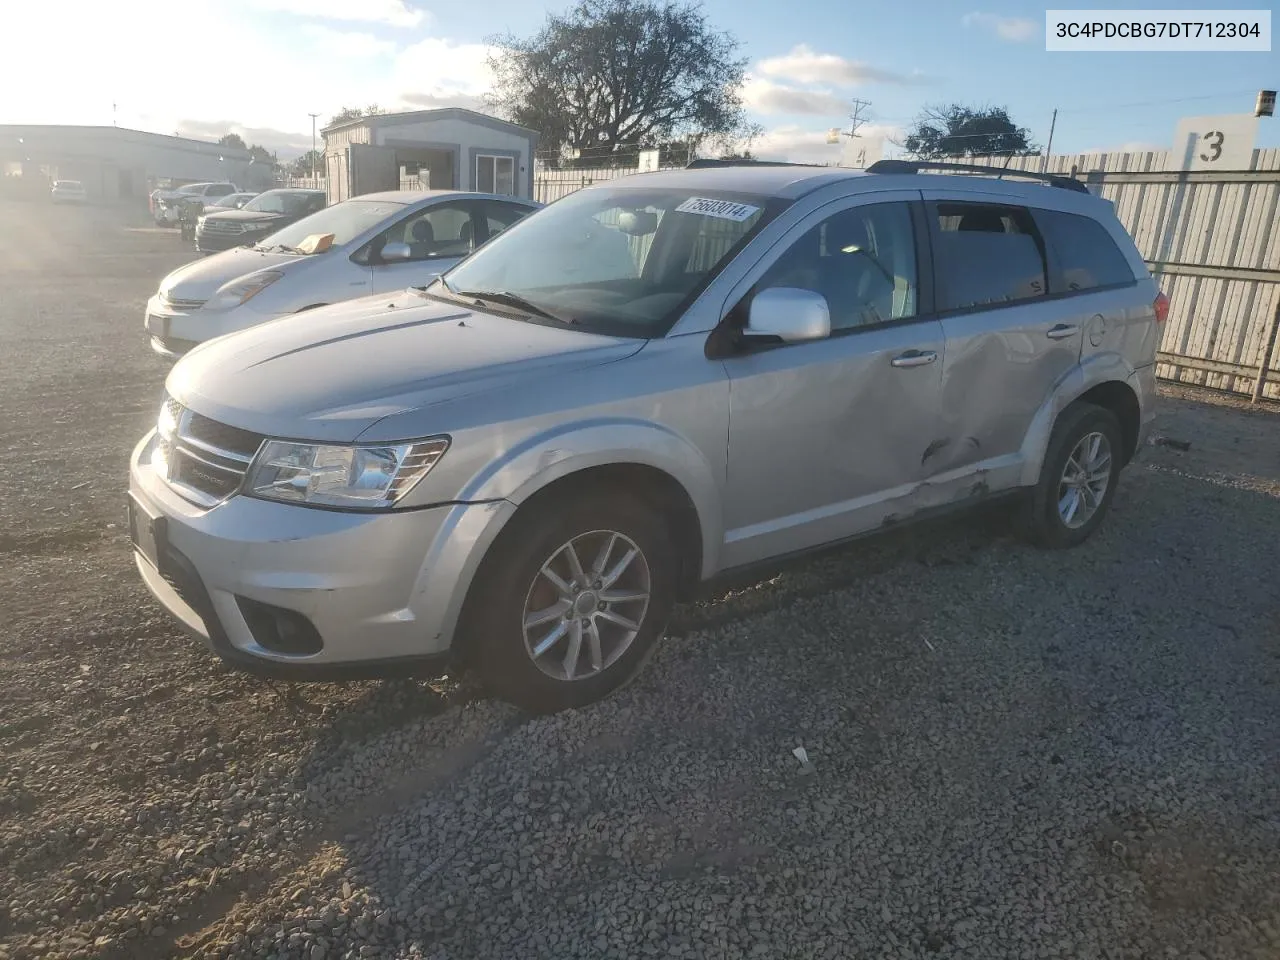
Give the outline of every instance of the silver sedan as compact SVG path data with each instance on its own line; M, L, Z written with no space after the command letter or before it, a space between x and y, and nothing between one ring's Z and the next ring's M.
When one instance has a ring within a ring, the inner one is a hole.
M336 302L428 284L483 243L542 205L511 196L448 191L405 192L397 191L364 195L331 206L264 237L245 238L247 244L185 265L166 276L146 306L144 325L155 352L174 359L202 342L276 318Z

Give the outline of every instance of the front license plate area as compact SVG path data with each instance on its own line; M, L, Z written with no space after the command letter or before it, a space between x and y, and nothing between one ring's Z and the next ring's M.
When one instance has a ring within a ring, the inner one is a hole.
M164 538L164 518L151 515L131 492L127 498L129 534L132 547L145 558L155 569L160 570L160 548Z

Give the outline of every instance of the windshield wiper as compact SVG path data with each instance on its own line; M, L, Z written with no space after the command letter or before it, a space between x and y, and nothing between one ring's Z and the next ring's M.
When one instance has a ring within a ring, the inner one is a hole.
M472 300L479 304L487 302L515 307L530 314L565 324L575 324L579 322L574 318L556 314L516 293L508 291L454 291L449 288L456 296Z

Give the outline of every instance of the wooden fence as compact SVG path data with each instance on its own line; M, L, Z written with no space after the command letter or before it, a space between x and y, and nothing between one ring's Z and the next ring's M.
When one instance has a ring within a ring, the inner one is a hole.
M1280 222L1280 149L1255 150L1249 171L1189 172L1173 171L1169 151L1020 157L1008 161L1009 168L1073 175L1087 183L1093 192L1113 202L1118 215L1172 304L1156 368L1162 378L1280 400ZM596 182L633 174L630 169L539 170L535 171L535 198L547 203ZM984 157L967 161L1005 167L1005 157Z

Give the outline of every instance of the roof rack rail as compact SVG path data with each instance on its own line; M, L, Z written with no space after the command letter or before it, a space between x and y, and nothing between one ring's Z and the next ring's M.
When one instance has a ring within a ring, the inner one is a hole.
M779 161L760 160L748 158L733 158L723 159L702 158L692 160L687 164L685 169L697 169L730 166L771 166L794 167L808 167L814 165Z
M1090 192L1085 184L1071 177L990 166L937 161L888 159L878 161L867 167L865 172L877 174L913 174L925 170L934 170L977 173L1002 177L1015 177L1040 181L1056 187L1082 193Z

